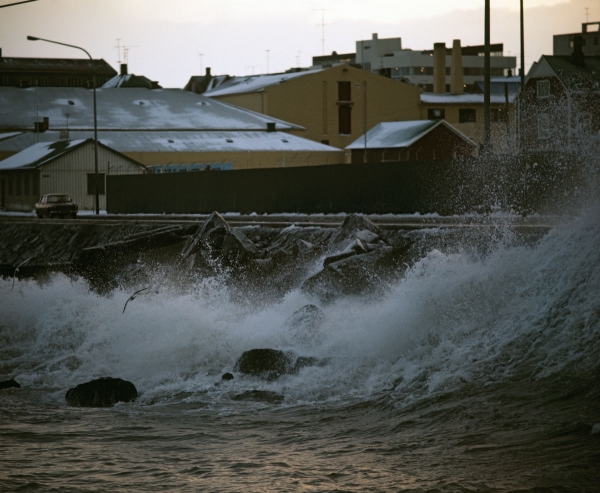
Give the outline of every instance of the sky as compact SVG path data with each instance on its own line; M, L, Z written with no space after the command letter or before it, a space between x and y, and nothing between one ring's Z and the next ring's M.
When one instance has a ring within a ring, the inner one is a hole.
M309 67L313 57L325 54L354 52L356 40L370 39L375 32L381 38L402 38L402 47L417 50L432 49L435 42L444 42L451 47L453 39L461 39L462 46L484 44L484 0L419 0L415 1L395 0L212 0L39 0L30 3L0 8L0 47L4 57L49 57L82 58L86 55L80 51L47 43L26 41L29 35L83 47L95 58L102 58L117 70L120 62L127 61L129 72L148 77L165 87L183 88L191 76L203 74L208 66L213 74L246 75L281 72L294 67ZM600 0L525 0L525 64L527 68L543 54L552 55L552 35L580 32L582 23L600 21ZM491 0L491 43L504 43L504 55L519 56L519 0ZM13 3L19 0L0 0L0 6Z

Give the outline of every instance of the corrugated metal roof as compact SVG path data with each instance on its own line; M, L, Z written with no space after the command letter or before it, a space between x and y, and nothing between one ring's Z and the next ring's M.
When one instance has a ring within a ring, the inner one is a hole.
M368 149L379 149L402 148L408 147L438 126L443 125L447 127L473 145L473 141L450 125L444 120L418 120L419 121L384 122L377 125L367 132L366 144ZM349 150L356 149L364 149L365 143L364 135L345 148Z
M325 69L317 69L313 70L269 75L261 75L241 77L232 77L223 81L222 83L212 89L208 90L203 94L209 97L215 97L227 95L254 92L260 92L269 86L282 83L288 80L314 74L320 72Z
M0 161L0 170L5 170L23 168L37 167L77 147L85 142L85 140L75 140L71 141L43 142L35 144L8 158Z
M234 152L246 151L340 152L340 149L296 136L281 132L243 131L230 132L222 131L146 131L130 131L126 132L99 132L98 137L100 142L121 153L146 152ZM0 151L9 152L19 151L34 144L38 138L42 141L49 142L56 142L59 138L59 132L49 131L38 134L31 132L20 134L12 138L0 141ZM68 136L72 139L84 139L92 137L94 132L70 131Z
M303 127L231 105L180 89L156 89L130 88L126 90L118 88L99 88L97 92L97 109L98 129L121 130L264 130L269 122L275 122L280 129L302 129ZM33 88L23 89L11 87L0 87L0 129L14 130L21 129L32 129L37 116L39 121L48 116L50 128L59 129L69 129L93 129L93 91L82 88Z
M471 93L458 95L450 94L422 93L420 96L422 103L427 104L484 104L484 94L478 93ZM490 94L490 103L495 104L505 104L505 98L504 94ZM513 103L517 93L509 94L509 103Z

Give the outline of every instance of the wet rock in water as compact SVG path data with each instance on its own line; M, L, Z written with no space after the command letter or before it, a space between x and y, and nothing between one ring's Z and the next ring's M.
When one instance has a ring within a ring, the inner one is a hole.
M340 228L337 229L330 239L329 243L332 248L343 246L345 243L352 242L356 237L362 240L368 238L370 239L366 243L372 243L381 236L381 230L369 219L359 214L355 214L353 213L346 216Z
M224 381L229 381L234 379L234 375L232 373L226 372L228 373L223 374L222 379Z
M137 397L137 390L133 383L118 378L104 377L92 381L81 384L67 391L65 395L65 399L70 406L81 407L110 407L119 402L133 402Z
M236 229L231 229L225 236L222 245L222 254L224 259L230 263L242 263L255 258L258 253L258 249L250 239L241 231Z
M387 288L388 283L403 273L411 262L411 248L413 241L408 237L393 246L380 246L368 253L358 255L352 250L328 257L324 260L324 268L316 274L305 280L301 287L304 292L318 298L323 303L330 303L340 296L349 295L382 294Z
M306 347L311 347L317 345L322 342L323 336L321 330L321 326L325 318L322 310L313 304L308 304L293 313L286 322L286 326L288 327L291 334L291 338L297 346Z
M266 348L262 349L254 349L246 351L242 354L235 364L234 371L249 375L256 376L270 380L274 380L285 374L289 374L293 368L294 358L292 353L273 349Z
M234 366L234 371L249 375L260 377L269 380L275 380L280 377L287 374L296 374L303 368L310 366L323 366L328 363L328 359L320 359L313 357L296 357L292 352L265 348L267 349L253 349L243 353Z
M206 249L211 250L221 250L226 235L231 231L231 227L219 213L215 211L210 215L194 235L187 240L182 249L181 255L184 259L200 250Z
M13 379L12 379L0 382L0 390L2 389L15 388L19 388L21 387L19 383L18 383Z
M232 399L236 401L253 401L266 402L275 404L280 403L284 401L284 396L281 394L275 392L262 390L251 390L235 395Z

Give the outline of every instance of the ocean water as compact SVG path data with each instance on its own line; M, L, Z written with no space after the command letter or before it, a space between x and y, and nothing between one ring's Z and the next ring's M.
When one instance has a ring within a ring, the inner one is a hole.
M167 284L159 293L142 294L122 309L132 291L119 289L103 296L91 290L84 280L56 274L42 280L0 280L0 379L16 378L22 388L0 391L0 491L97 492L163 491L200 492L600 492L600 208L589 207L532 243L517 242L509 228L482 252L466 248L427 251L383 296L345 297L324 306L318 330L289 323L293 312L314 301L296 288L282 298L257 305L245 304L217 279L201 279L190 289ZM330 363L270 382L238 375L230 382L220 382L244 350L261 347L292 350L301 355L329 358ZM107 409L71 408L63 400L67 388L103 375L132 380L140 394L137 401Z

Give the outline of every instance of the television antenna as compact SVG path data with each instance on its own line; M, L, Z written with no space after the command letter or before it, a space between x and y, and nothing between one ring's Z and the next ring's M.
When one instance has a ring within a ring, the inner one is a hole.
M130 48L140 47L136 45L134 46L132 45L128 46L122 45L120 44L121 38L117 38L117 45L114 47L117 49L118 53L118 58L119 58L117 62L119 65L123 63L127 64L128 62L128 52ZM123 59L121 59L121 53L123 53Z
M318 26L316 27L321 27L322 29L322 40L321 38L322 44L322 54L324 57L325 53L325 26L331 24L326 24L325 21L325 8L320 8L322 9L311 9L314 10L320 10L322 15L321 16L321 23L316 25Z
M199 53L200 61L200 74L202 74L203 70L203 68L202 59L204 55L203 53Z

